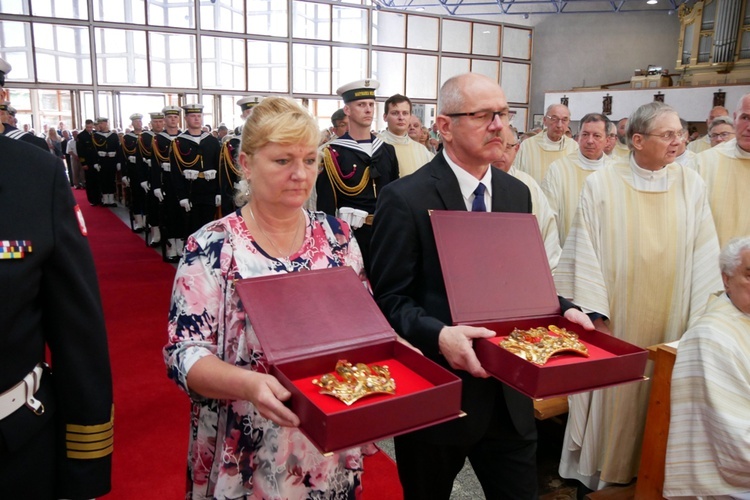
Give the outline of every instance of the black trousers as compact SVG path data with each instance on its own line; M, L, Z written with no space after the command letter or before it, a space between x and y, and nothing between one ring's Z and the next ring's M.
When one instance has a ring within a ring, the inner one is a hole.
M437 500L450 498L454 480L468 458L488 500L500 499L527 500L537 499L537 484L536 459L537 437L535 428L528 436L519 435L512 422L503 398L498 398L488 430L478 442L455 446L442 445L423 441L410 434L394 438L398 473L404 492L405 500Z

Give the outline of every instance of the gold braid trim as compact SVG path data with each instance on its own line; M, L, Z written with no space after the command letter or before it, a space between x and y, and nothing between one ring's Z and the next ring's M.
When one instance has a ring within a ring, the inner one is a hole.
M241 174L240 170L235 166L233 159L229 151L228 142L225 142L222 146L220 157L220 167L223 165L227 166L235 175L240 176Z
M180 152L179 148L179 144L177 138L173 142L173 149L176 162L179 169L181 171L185 168L190 168L196 165L200 161L202 160L202 155L198 154L194 160L190 162L186 162L183 158Z
M132 149L128 149L126 145L126 140L124 136L121 142L121 146L123 150L123 152L127 155L135 155L137 147L137 141L136 144Z
M169 150L171 147L171 141L166 149L166 156L162 155L160 151L158 142L155 136L152 145L153 152L155 157L159 163L169 163Z
M152 156L151 152L152 151L145 147L145 146L142 139L145 135L146 134L142 134L138 136L137 145L138 149L140 152L142 157L146 158L150 158ZM155 135L152 139L152 143L155 139Z
M346 185L344 181L339 175L330 152L330 148L326 148L323 155L324 165L335 192L336 190L351 197L357 196L363 192L370 180L370 167L365 167L361 181L355 186L351 187Z
M106 145L107 141L107 137L105 137L104 141L100 142L102 143L97 142L95 133L91 135L93 144L98 148L100 148Z

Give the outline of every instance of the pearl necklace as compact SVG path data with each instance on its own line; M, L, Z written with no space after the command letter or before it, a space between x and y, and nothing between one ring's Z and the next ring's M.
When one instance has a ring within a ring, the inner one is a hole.
M294 252L294 245L297 239L299 232L299 223L297 225L289 252L286 253L287 257L271 257L282 264L288 272L292 271L294 266L290 259L291 256ZM251 208L248 203L248 207L251 218L262 234L272 246L276 253L280 255L286 254L279 249L269 235L265 232L257 221Z

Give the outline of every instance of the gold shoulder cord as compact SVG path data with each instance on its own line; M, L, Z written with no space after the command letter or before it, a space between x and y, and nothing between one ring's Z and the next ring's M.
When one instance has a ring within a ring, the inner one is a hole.
M93 144L98 148L100 148L106 145L106 143L107 139L105 138L101 143L96 141L96 134L93 134L91 135Z
M229 151L228 142L225 142L222 146L220 157L220 168L222 164L223 164L228 166L228 170L231 170L235 175L240 176L240 171L235 165L231 155Z
M126 143L125 136L121 141L121 145L123 150L126 155L133 155L136 153L137 145L132 148L132 150L127 148Z
M202 160L202 155L198 154L194 160L190 162L186 162L183 158L179 150L179 145L176 138L172 147L177 165L177 166L181 173L185 168L190 168L196 165L200 161Z
M325 148L323 158L325 168L334 193L334 203L337 204L336 190L351 197L357 196L362 193L367 186L370 179L370 166L366 167L361 180L356 186L350 187L346 185L339 175L336 167L334 164L329 148Z
M143 143L142 138L145 134L141 134L138 138L137 143L138 150L140 151L141 155L145 158L149 158L152 156L151 153L148 148L145 147ZM155 135L152 139L152 143L155 139Z
M171 141L167 148L167 155L165 156L161 154L159 149L158 142L155 136L152 143L152 149L155 157L159 163L169 163L169 150L171 147Z

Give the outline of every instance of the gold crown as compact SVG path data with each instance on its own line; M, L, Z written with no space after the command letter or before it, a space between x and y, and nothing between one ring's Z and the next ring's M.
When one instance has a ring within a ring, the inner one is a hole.
M348 406L366 396L376 394L395 394L396 385L394 379L390 377L390 372L387 365L369 365L360 362L354 365L346 360L340 360L336 363L335 372L323 375L320 379L311 380L313 384L322 388L320 393L336 397Z
M508 337L498 344L518 356L538 365L544 365L553 355L563 352L570 352L589 357L588 349L578 338L577 334L551 324L548 328L540 327L527 330L514 329Z

